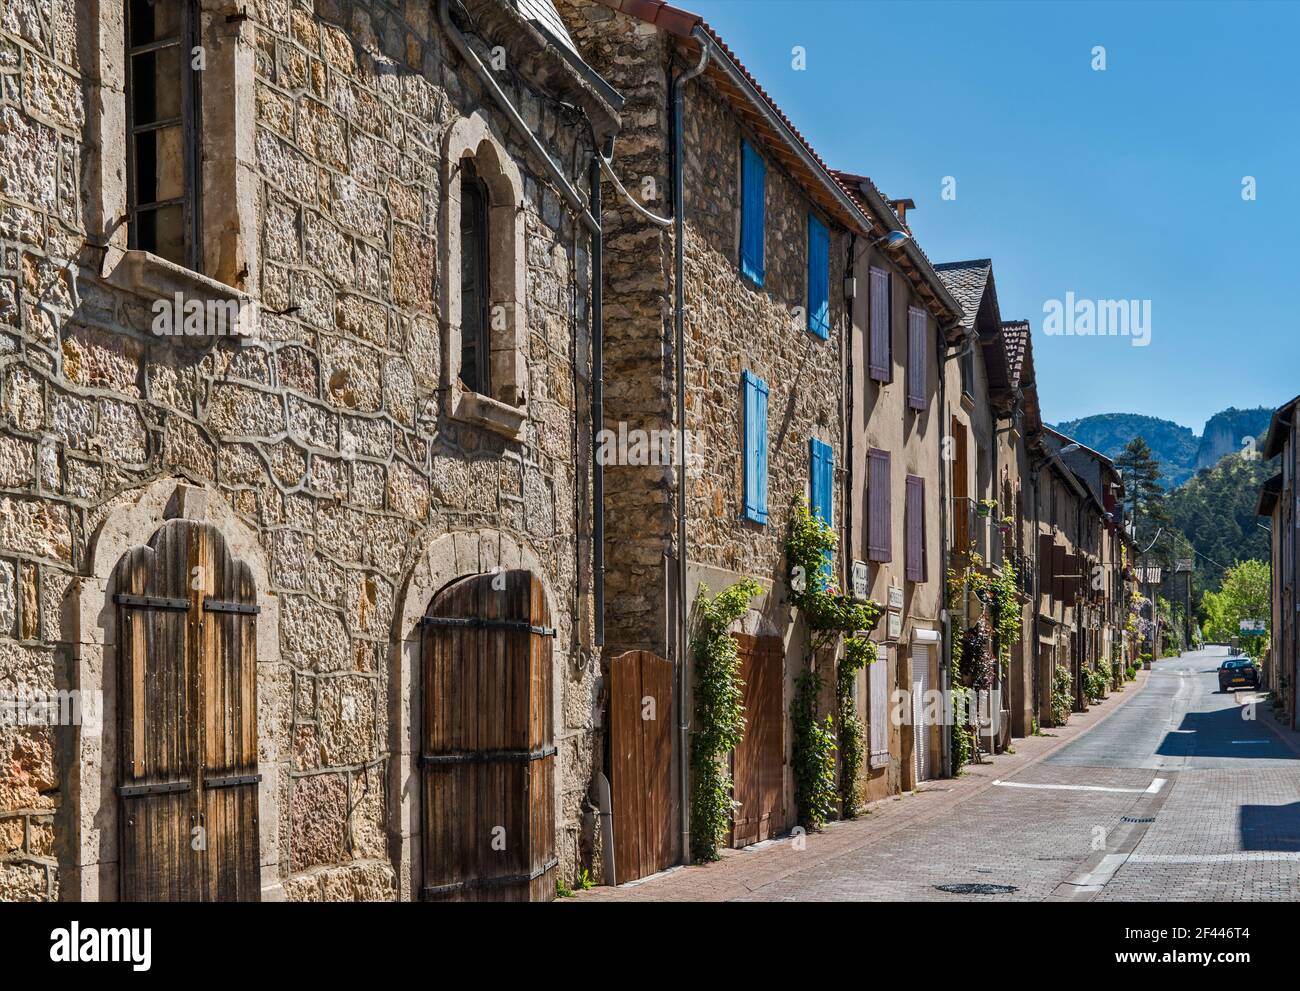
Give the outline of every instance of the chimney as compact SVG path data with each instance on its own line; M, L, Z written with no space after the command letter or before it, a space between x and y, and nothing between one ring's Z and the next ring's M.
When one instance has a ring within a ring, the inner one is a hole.
M900 222L910 235L910 225L907 223L906 216L908 209L915 209L915 202L909 198L889 200L891 208L897 213Z

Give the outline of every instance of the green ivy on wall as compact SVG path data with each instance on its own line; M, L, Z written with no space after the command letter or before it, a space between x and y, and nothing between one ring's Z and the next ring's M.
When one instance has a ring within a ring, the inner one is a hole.
M690 817L691 854L695 861L718 860L718 849L730 825L734 803L733 784L725 757L742 741L745 724L742 687L739 675L738 645L729 628L745 613L752 598L763 591L756 581L745 578L710 598L707 587L701 584L696 603L696 627L691 649L695 668L694 699L694 724L691 735L692 791Z
M857 780L864 758L864 728L855 711L852 690L856 673L876 659L875 645L867 638L879 619L880 607L874 602L860 603L838 592L825 567L831 561L839 538L835 530L812 515L802 497L792 507L790 528L786 543L787 581L791 602L799 611L807 627L803 672L798 676L791 710L793 762L799 823L808 829L819 829L834 811L836 750L840 756L840 798L842 814L849 819L858 813ZM844 637L845 651L836 673L836 717L818 718L818 704L823 682L814 665L818 652L836 645Z

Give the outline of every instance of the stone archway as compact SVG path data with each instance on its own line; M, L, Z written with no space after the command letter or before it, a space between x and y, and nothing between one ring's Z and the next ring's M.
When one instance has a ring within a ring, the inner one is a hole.
M558 611L547 571L533 550L506 533L487 528L474 531L442 534L427 544L419 555L402 590L395 612L390 651L388 704L389 710L388 822L390 855L397 879L399 901L417 900L421 874L420 849L421 818L418 759L420 734L418 696L421 619L434 595L453 581L464 576L516 569L531 571L541 583L550 613L558 630L553 652L556 691L551 703L556 727L562 726L562 669L571 649L569 630ZM556 781L564 780L564 752L557 756ZM559 818L561 789L557 788L555 816Z
M98 710L95 718L75 727L67 755L68 799L62 811L60 866L66 898L79 901L116 900L118 895L119 833L117 783L116 631L114 568L131 547L143 544L169 520L181 519L211 524L221 532L230 551L247 565L263 606L256 632L258 703L258 838L262 901L282 900L279 840L279 787L282 765L275 727L288 725L288 676L280 657L278 599L270 589L270 569L257 532L238 517L216 490L167 477L120 495L88 542L85 572L71 588L62 612L62 638L69 645L69 685Z

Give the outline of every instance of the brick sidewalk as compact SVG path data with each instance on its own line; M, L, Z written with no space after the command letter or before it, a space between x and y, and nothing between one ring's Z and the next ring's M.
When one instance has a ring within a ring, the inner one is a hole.
M1142 691L1150 674L1141 670L1136 681L1085 713L1074 713L1065 727L1053 728L1043 736L1014 739L1015 753L996 756L982 765L967 765L960 777L926 782L919 791L873 802L858 820L832 823L821 833L807 835L805 850L795 850L788 838L773 840L746 850L723 850L720 862L674 868L655 876L615 888L600 887L576 894L574 901L723 901L743 898L759 888L877 842L903 829L933 822L951 814L956 807L992 788L994 780L1005 779L1039 762L1068 743L1084 735Z

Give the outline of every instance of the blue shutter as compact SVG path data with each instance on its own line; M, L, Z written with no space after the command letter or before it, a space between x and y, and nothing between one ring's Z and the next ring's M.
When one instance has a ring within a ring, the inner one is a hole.
M743 400L744 486L744 505L742 517L766 525L768 516L767 497L767 439L768 387L765 382L746 370L742 374Z
M827 339L829 334L829 238L827 228L814 216L808 215L808 329L823 339Z
M832 524L833 455L831 447L815 438L810 438L810 508L813 515L828 525ZM831 560L833 555L828 554L821 571L823 577L828 583L832 576Z
M742 208L740 266L742 274L760 286L763 285L765 268L764 257L765 205L765 162L747 141L742 143Z

